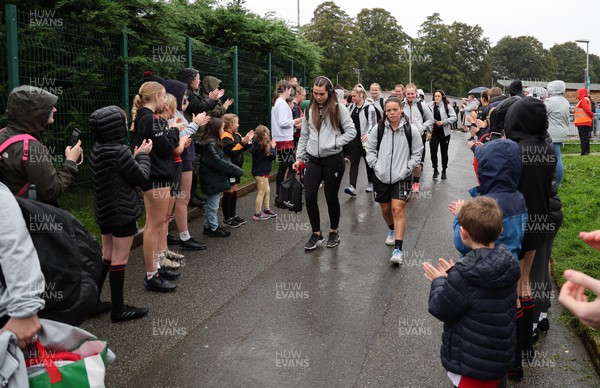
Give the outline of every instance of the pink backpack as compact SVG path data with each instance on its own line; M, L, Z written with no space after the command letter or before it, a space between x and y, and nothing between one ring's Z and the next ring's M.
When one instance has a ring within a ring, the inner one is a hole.
M29 154L29 140L39 141L32 136L28 134L20 134L11 137L1 144L0 145L0 161L2 158L2 153L10 146L15 143L23 141L23 151L22 160L27 162ZM27 191L29 187L30 183L28 181L15 195L19 197L23 196ZM6 129L6 128L0 129L0 133Z

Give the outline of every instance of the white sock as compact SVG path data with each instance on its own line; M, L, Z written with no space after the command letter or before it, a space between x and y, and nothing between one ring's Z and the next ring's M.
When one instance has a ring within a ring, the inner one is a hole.
M189 231L184 231L179 234L181 242L182 241L186 241L190 239L191 237L189 233Z
M147 272L147 279L150 279L158 272L156 271L152 272Z
M540 321L547 318L547 313L540 313L540 315L538 321Z

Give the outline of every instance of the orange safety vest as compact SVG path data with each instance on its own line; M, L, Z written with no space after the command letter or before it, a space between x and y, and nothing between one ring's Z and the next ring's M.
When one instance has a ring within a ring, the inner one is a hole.
M586 96L583 100L582 98L576 105L574 109L574 122L575 126L591 126L592 124L592 118L585 112L583 108L580 107L581 102L585 99L589 100Z

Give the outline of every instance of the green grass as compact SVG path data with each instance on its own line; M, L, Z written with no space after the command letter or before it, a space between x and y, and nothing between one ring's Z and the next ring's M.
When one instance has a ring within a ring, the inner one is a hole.
M93 190L91 187L79 186L75 186L69 188L61 197L59 201L61 208L68 211L81 221L86 228L99 241L101 241L101 235L99 227L95 222L94 213L94 207ZM243 167L244 173L241 179L240 188L255 181L251 173L252 165L252 154L248 151L244 153L244 162ZM143 227L145 220L145 212L137 221L138 227ZM273 163L273 171L277 172L277 163ZM198 192L201 193L200 187L198 187Z
M562 275L565 269L574 269L585 273L595 278L600 278L600 252L588 246L577 235L582 231L591 231L600 229L600 191L598 187L600 180L600 155L582 156L563 156L563 161L565 168L564 177L559 190L564 218L563 222L555 239L553 249L553 275L559 287L566 281ZM600 341L600 331L593 330L593 336ZM573 316L569 314L573 321ZM592 294L588 295L593 298Z
M563 154L580 154L581 152L581 148L579 140L574 142L570 141L563 144L562 153ZM599 141L594 143L590 143L590 152L600 152L600 145Z

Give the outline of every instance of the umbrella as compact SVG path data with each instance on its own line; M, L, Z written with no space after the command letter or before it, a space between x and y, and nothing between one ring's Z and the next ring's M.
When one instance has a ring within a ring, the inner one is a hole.
M472 94L476 97L479 97L483 91L489 89L486 87L478 87L471 89L468 93L468 94Z

